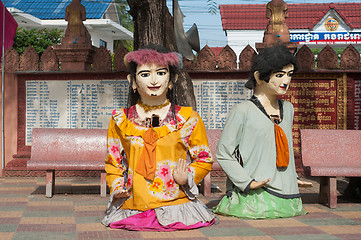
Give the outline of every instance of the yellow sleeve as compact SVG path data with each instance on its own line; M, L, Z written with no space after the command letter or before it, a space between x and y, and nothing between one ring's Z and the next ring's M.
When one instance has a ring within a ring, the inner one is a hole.
M109 126L107 136L107 157L105 162L106 180L108 185L110 189L110 194L117 190L124 187L124 178L123 173L126 169L126 160L120 138L121 137L117 132L118 127L112 116Z
M213 161L207 138L206 131L204 124L198 113L196 113L197 123L194 128L189 139L189 146L188 150L193 161L190 165L190 171L194 171L194 180L197 185L208 173L212 168Z

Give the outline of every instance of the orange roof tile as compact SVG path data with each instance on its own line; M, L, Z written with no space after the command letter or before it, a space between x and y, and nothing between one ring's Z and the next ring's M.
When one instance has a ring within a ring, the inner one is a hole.
M330 9L334 9L351 29L357 28L361 28L361 3L306 3L302 4L288 4L288 17L286 20L289 29L312 29ZM267 26L268 20L266 17L266 4L229 4L225 5L219 5L222 20L223 30L256 30L263 29Z

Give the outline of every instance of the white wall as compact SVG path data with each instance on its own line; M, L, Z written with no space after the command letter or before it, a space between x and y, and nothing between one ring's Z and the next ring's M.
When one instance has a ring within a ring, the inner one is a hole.
M227 30L227 34L228 44L234 51L236 54L238 59L241 52L248 44L256 51L255 44L256 42L261 44L263 40L264 30L245 30L241 31L237 30Z
M341 32L352 31L351 29L343 20L337 13L336 11L332 9L333 10L329 10L322 18L314 27L312 30L312 31L319 32L326 32L333 33L329 31L328 31L325 26L324 24L327 18L332 17L336 19L338 21L339 25L337 30L335 31L337 32Z
M96 47L100 47L100 39L106 42L107 42L107 49L111 51L112 54L113 52L113 42L114 42L112 37L104 34L100 34L96 32L90 31L88 30L91 35L92 45L94 45Z

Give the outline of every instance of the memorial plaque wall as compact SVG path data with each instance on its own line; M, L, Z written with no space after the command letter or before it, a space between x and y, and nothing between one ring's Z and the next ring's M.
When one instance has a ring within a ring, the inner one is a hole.
M128 85L128 80L113 80L64 80L60 81L48 80L33 80L25 81L26 95L25 126L25 145L30 146L32 137L32 128L107 128L108 126L112 110L125 107L127 103ZM204 122L207 129L222 129L227 117L228 113L234 104L238 103L250 97L251 91L244 89L245 80L194 80L194 89L198 110Z
M197 110L201 117L204 122L206 129L223 129L224 124L231 109L234 105L243 101L250 98L252 92L244 87L247 80L214 80L210 81L200 80L193 81L194 91L196 97L197 103Z
M306 79L293 79L287 93L282 98L291 102L294 107L294 121L293 128L294 150L296 154L300 154L300 140L299 129L340 129L344 128L345 119L344 118L344 105L342 101L344 96L343 86L344 82L342 77L333 75L328 78L317 79L317 77L312 78L312 75L308 75Z
M31 133L33 128L40 127L69 128L107 128L112 110L125 107L127 102L128 82L122 79L112 79L108 80L64 80L60 81L46 80L33 80L25 81L26 93L26 116L25 145L31 146ZM280 97L294 104L295 113L293 129L295 154L300 153L300 142L299 129L304 128L333 129L344 129L346 124L345 85L345 80L341 74L321 74L322 78L316 74L302 74L293 79L286 95ZM197 79L193 81L198 111L204 122L207 129L222 129L227 118L229 112L234 105L251 97L251 92L244 87L246 79L237 80L233 79L222 80L218 79L207 80ZM360 94L361 84L359 80L355 85L355 126L361 114L361 98Z
M31 145L32 128L107 128L110 118L112 110L116 108L125 107L127 102L128 81L122 80L82 80L50 81L26 81L26 145Z

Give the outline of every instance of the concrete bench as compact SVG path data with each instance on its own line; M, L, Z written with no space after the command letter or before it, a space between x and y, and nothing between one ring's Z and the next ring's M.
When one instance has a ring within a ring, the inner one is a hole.
M55 183L55 170L66 171L76 170L81 171L101 171L100 192L102 197L106 197L106 182L105 163L107 148L107 129L70 129L48 128L34 128L32 132L32 139L31 158L28 162L27 167L30 170L46 170L46 197L52 197L54 193Z
M215 129L217 130L206 130L208 141L212 156L214 160L214 162L212 166L212 171L223 171L216 159L216 151L218 142L222 132L222 130ZM209 196L211 193L211 172L206 175L207 176L203 179L203 183L202 189L203 187L203 192L204 196Z
M337 176L350 177L361 177L361 131L355 130L331 130L309 129L301 129L301 144L302 162L305 170L309 172L311 176L319 176L320 178L319 203L327 203L330 208L336 208L337 204L337 185L336 178Z
M34 128L32 134L32 141L31 158L26 165L29 170L46 170L46 197L53 197L55 186L55 171L69 171L73 170L84 171L101 171L101 177L100 190L102 198L106 196L106 182L105 178L106 174L104 170L104 162L106 158L106 143L107 129L70 129L48 128ZM216 159L216 149L222 130L207 130L207 135L211 152L214 159L212 170L222 170ZM211 193L211 172L204 179L202 185L204 195L208 197Z

